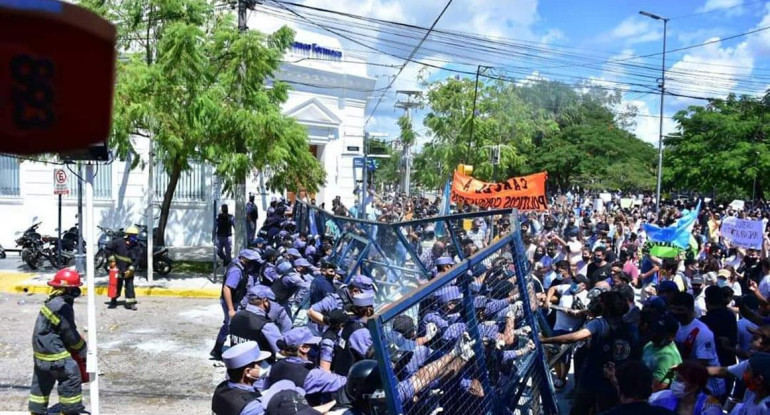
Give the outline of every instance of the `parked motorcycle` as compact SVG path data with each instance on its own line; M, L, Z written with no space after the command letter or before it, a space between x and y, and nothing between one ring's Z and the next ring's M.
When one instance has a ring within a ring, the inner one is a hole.
M21 248L20 254L22 259L30 268L34 270L41 266L45 258L43 251L44 246L44 242L41 234L37 232L38 227L40 226L42 222L37 222L25 230L20 237L15 240L16 246Z
M110 229L102 227L97 225L97 228L102 231L102 235L98 238L98 249L95 255L95 268L97 269L102 268L106 271L108 271L108 265L106 259L105 249L109 242L114 239L123 237L123 229L115 230Z
M153 246L153 265L154 271L163 276L167 275L173 270L173 262L168 254L168 249L164 246ZM147 269L147 246L148 230L146 225L135 224L139 229L138 242L141 249L139 264L140 269ZM158 228L153 228L153 237L157 234Z

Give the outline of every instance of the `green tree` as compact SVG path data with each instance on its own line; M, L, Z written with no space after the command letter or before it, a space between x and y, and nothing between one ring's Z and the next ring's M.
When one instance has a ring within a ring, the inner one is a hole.
M152 140L155 159L161 161L170 179L161 204L158 243L162 243L173 196L181 174L191 167L191 162L210 162L224 181L225 189L243 199L243 189L234 188L256 169L266 172L269 176L268 187L279 190L297 190L302 187L314 192L325 181L325 175L319 163L309 151L304 129L292 119L282 116L280 106L287 98L288 86L272 79L284 52L293 41L293 32L285 26L269 36L253 31L239 33L232 13L207 0L129 0L118 2L99 0L83 0L82 4L116 23L118 30L118 51L122 58L118 61L111 144L119 158L131 158L134 168L140 163L133 136L143 136ZM236 204L236 216L241 216L242 204Z
M766 123L770 102L767 95L763 100L746 96L738 97L731 94L725 100L711 100L707 106L692 106L675 114L678 132L665 138L664 165L664 180L667 188L684 188L710 194L714 191L726 198L745 198L753 196L764 198L763 187L770 171L770 150L767 138L770 128Z

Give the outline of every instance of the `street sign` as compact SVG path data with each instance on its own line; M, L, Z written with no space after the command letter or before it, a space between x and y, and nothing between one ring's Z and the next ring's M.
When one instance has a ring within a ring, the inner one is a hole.
M59 168L55 168L54 171L54 195L68 195L70 192L68 178L68 176L65 169Z
M212 200L220 200L222 191L222 181L220 177L214 176L212 179Z

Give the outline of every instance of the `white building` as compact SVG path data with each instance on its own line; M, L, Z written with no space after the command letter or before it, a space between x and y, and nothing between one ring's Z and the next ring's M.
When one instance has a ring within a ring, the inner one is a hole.
M354 200L353 158L362 156L366 103L376 80L367 75L365 61L346 53L335 38L308 32L298 32L293 49L285 57L285 63L277 77L291 84L292 90L283 108L284 113L295 118L308 129L308 146L327 171L326 184L315 197L318 204L329 204L337 194L348 207ZM42 234L54 234L57 223L57 197L53 195L53 171L57 166L0 156L0 239L0 244L6 248L14 248L15 233L23 230L33 223L34 217L43 222L39 230ZM111 165L99 165L95 187L96 224L112 228L124 227L134 223L145 223L144 217L148 203L148 172L139 168L131 171L129 163L116 160ZM176 190L165 235L167 244L174 246L199 246L211 243L213 212L212 166L196 165L192 170L184 174ZM70 173L72 194L63 198L62 221L65 230L76 223L77 201L77 179ZM160 203L168 179L161 169L155 168L154 201ZM143 160L147 159L148 141L136 136L136 147ZM247 192L260 193L256 174L247 184ZM264 210L260 208L260 222L264 217ZM261 208L261 197L257 196L257 203Z

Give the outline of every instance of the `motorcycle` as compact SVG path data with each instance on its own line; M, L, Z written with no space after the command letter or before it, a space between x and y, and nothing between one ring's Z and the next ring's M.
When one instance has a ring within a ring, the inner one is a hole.
M44 251L44 245L46 244L41 234L37 232L38 227L43 223L41 222L37 222L25 230L21 236L15 240L16 246L21 248L20 254L23 261L33 270L35 270L42 265L44 259L46 259L47 255Z
M168 249L164 246L153 246L153 265L154 271L163 276L169 275L173 268L173 262L168 254ZM140 269L147 269L147 246L148 230L146 225L135 224L140 231L138 237L138 243L141 248L139 264ZM153 238L157 233L157 228L153 228Z
M95 256L95 268L97 269L102 268L106 271L108 271L108 265L106 259L105 249L109 242L114 239L123 237L123 230L122 228L116 231L111 229L105 228L97 225L97 228L102 231L102 235L99 237L97 245L98 245L98 250Z
M46 249L50 251L48 256L52 265L57 268L62 268L68 266L70 262L74 259L77 253L78 240L80 235L79 229L77 225L76 225L61 233L61 253L59 256L58 241L57 237L43 237L45 243L46 242L50 244ZM84 239L83 244L83 252L85 253L86 242Z

